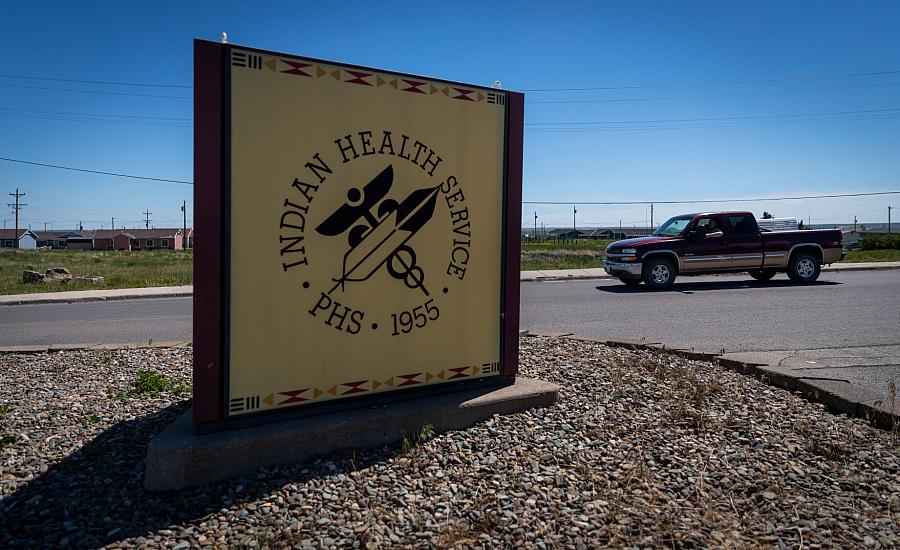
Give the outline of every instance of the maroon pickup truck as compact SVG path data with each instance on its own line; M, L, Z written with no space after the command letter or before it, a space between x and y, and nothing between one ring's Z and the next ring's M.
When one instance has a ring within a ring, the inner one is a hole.
M748 272L752 278L762 281L770 280L777 272L786 272L792 281L803 283L813 282L819 277L821 266L843 260L843 236L839 229L817 230L770 231L758 227L755 217L750 212L708 212L677 216L668 220L649 236L612 242L607 248L603 269L627 285L636 286L643 282L651 289L665 289L672 285L677 275L692 275L735 272Z

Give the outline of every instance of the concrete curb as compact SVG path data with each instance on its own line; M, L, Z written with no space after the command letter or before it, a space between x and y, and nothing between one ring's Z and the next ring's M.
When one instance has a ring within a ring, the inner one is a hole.
M591 268L593 269L569 270L544 270L522 271L520 275L520 281L534 282L549 281L594 279L615 279L601 268ZM900 262L859 262L861 263L833 264L822 267L821 272L836 272L870 270L877 270L900 269Z
M29 354L30 353L45 353L59 351L102 350L140 349L155 348L184 348L191 347L192 341L160 341L156 342L150 341L149 342L131 343L102 343L64 344L0 346L0 354L13 353Z
M60 303L72 303L134 299L189 297L193 296L193 289L186 287L155 287L146 289L124 289L73 291L65 291L57 293L42 293L0 296L0 306L49 304Z
M752 376L770 385L794 392L813 402L821 403L832 409L854 417L863 418L875 426L890 430L900 423L900 398L895 403L883 396L845 382L826 380L795 376L786 369L773 365L746 362L724 357L721 353L675 347L656 342L609 339L579 336L568 333L538 332L527 331L525 336L546 337L562 337L578 341L595 342L617 347L665 352L690 359L709 361L744 375Z

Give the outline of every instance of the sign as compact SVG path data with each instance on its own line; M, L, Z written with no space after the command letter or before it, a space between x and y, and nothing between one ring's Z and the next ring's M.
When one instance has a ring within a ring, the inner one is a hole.
M515 374L518 324L518 250L521 185L521 94L227 45L196 43L197 197L199 239L195 257L195 324L217 322L195 337L195 422L205 422L321 404L412 389ZM204 237L218 240L216 253L203 256ZM221 153L214 153L217 134Z

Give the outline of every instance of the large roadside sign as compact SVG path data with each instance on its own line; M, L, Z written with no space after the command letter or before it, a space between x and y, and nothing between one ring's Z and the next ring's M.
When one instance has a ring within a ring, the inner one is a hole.
M317 405L341 401L358 404L368 396L412 396L417 389L441 385L448 389L462 382L516 375L523 95L512 92L198 40L195 44L195 164L197 244L195 254L195 355L194 420L198 424L285 410L314 410Z

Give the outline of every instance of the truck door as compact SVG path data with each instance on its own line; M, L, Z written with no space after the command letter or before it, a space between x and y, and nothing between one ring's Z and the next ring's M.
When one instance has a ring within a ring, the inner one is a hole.
M686 242L685 247L683 270L687 272L695 272L725 270L731 268L731 254L722 230L723 224L722 216L716 215L698 218L693 226L689 231L690 240Z
M731 262L734 269L760 269L763 262L763 251L762 240L755 220L750 214L730 214L724 216L726 220L725 228L728 251L731 256Z

